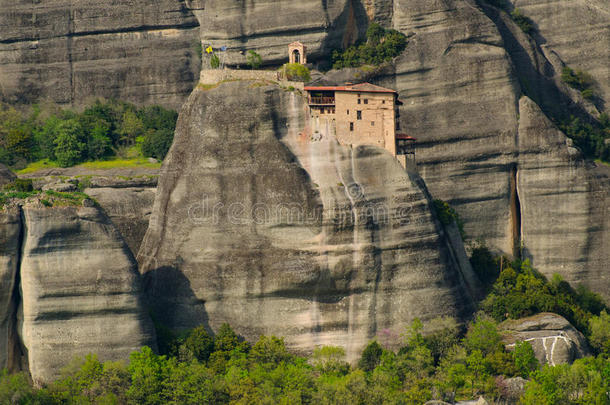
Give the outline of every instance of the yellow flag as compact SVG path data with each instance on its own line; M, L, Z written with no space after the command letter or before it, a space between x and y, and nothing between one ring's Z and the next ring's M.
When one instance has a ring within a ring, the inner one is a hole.
M213 49L210 45L207 49L206 47L206 52L209 54L213 52Z

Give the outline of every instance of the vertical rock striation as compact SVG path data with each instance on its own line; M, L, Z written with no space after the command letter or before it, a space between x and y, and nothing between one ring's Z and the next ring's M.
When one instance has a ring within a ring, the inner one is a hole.
M522 239L526 248L524 255L531 258L534 265L548 276L557 273L573 285L584 284L608 297L610 282L606 266L610 259L610 254L607 249L610 244L610 167L597 167L585 161L566 136L554 126L535 103L524 96L520 101L518 174L517 179L522 221Z
M262 334L281 334L295 351L311 351L316 345L342 345L352 361L369 339L376 335L390 336L395 345L404 326L416 316L426 319L441 315L459 316L470 303L456 263L446 248L447 241L430 212L427 198L409 178L395 158L375 147L343 148L327 135L315 143L309 139L303 100L299 95L268 86L254 86L246 82L232 82L210 91L195 90L181 112L174 143L163 166L149 228L138 256L151 305L161 321L178 330L202 323L213 330L226 321L251 340Z
M17 344L15 322L15 317L17 304L16 299L21 243L21 235L22 229L20 211L16 208L7 208L0 211L0 369L6 368L13 370L19 367L19 360L16 355Z
M65 0L46 0L42 2L0 0L0 100L15 103L32 103L46 98L65 105L84 105L92 97L113 97L139 103L156 103L178 109L197 81L200 64L197 54L198 22L185 6L183 0L165 0L157 2L119 0L111 3L88 0L69 1Z
M261 55L265 64L282 64L287 62L287 46L292 42L298 40L307 45L309 62L317 62L323 56L328 58L331 50L354 43L357 39L363 37L368 22L365 8L360 0L307 0L296 2L292 0L264 0L236 2L228 2L224 0L191 0L189 6L198 19L201 27L201 38L204 44L210 44L216 48L227 45L227 51L221 54L222 61L230 65L246 65L247 51L253 50Z
M154 345L154 334L150 320L141 302L140 285L136 264L121 237L105 216L95 207L42 208L27 205L23 208L25 221L25 237L20 272L22 299L19 310L19 331L26 353L30 373L35 383L48 382L57 377L62 367L74 357L94 353L98 354L101 360L125 359L131 351L139 349L143 345Z

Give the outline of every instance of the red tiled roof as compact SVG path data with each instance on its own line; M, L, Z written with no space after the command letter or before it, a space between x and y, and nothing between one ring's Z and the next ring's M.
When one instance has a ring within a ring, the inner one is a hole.
M398 93L394 90L385 88L368 83L360 83L362 84L339 86L307 86L303 89L306 91L336 91L359 92L387 93Z

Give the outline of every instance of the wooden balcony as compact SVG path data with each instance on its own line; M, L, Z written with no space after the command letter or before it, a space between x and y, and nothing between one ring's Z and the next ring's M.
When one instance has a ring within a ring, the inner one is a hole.
M319 105L334 106L335 104L335 97L317 96L311 96L309 100L309 104L312 105Z

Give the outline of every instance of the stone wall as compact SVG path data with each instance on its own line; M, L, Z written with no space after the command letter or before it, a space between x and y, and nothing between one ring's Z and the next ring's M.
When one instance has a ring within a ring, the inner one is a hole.
M271 70L246 70L224 69L203 69L200 74L200 83L203 84L210 85L217 84L224 81L232 81L249 80L262 81L279 82L284 87L293 86L295 89L304 90L304 83L284 80L281 76L280 72Z

